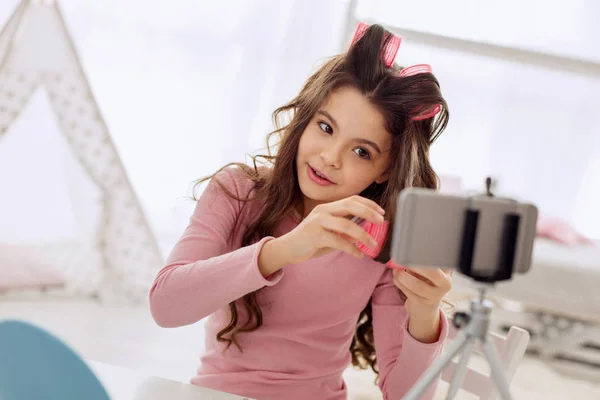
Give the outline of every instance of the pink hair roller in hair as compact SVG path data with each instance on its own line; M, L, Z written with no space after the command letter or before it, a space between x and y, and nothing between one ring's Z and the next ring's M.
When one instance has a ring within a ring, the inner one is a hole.
M393 64L399 49L402 40L399 36L388 33L390 36L382 50L382 56L385 66L390 68ZM431 118L438 114L441 110L441 107L438 103L437 105L423 109L413 110L418 115L411 117L414 122ZM430 65L426 64L417 64L403 69L399 74L401 77L410 76L422 73L432 73L432 69ZM350 47L354 45L362 38L369 27L369 25L360 21L352 39Z
M368 256L374 258L378 256L385 242L387 235L388 227L389 223L385 221L381 224L375 224L367 220L354 218L353 221L360 225L368 234L376 240L377 244L377 248L372 248L368 246L361 242L359 242L356 244L360 251Z
M436 105L433 107L428 109L428 111L425 111L416 116L411 119L414 121L418 121L434 117L436 115L441 111L441 107L440 105Z
M399 49L401 42L401 37L395 35L387 34L392 36L387 41L384 46L382 50L382 56L384 63L387 68L391 67L395 59ZM368 29L369 25L362 22L359 22L355 32L351 43L351 47L362 38L367 29Z
M411 76L422 73L433 73L430 65L426 64L418 64L405 68L401 71L399 75L403 77ZM422 110L417 111L418 115L415 116L411 119L414 121L418 121L434 117L436 115L441 111L441 107L439 104L432 107Z
M432 69L430 65L426 64L417 64L412 66L402 69L399 75L403 77L408 76L410 76L422 73L432 73Z

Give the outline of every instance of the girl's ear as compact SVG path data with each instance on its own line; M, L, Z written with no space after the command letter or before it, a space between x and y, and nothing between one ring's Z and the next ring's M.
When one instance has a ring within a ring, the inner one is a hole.
M393 165L392 165L389 160L387 166L380 176L376 178L375 183L380 184L382 184L388 181L392 172L393 168Z
M384 172L383 174L378 177L375 181L377 184L381 184L386 182L389 178L390 173L388 172Z

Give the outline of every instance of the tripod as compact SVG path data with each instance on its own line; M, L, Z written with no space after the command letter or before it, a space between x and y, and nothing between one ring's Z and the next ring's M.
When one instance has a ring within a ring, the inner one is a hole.
M455 340L442 357L427 370L420 379L406 395L402 400L419 400L422 394L456 355L463 352L450 385L446 399L451 400L457 393L465 377L469 358L477 341L481 343L484 355L490 366L492 379L502 399L507 400L513 400L509 391L509 384L502 368L501 362L493 344L488 338L487 334L492 306L491 302L485 298L486 291L490 285L480 285L478 289L480 294L479 299L471 301L471 313L456 313L453 319L453 325L460 329L464 327L457 336Z

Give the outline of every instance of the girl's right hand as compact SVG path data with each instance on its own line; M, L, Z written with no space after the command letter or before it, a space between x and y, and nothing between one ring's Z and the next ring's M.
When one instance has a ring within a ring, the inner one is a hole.
M360 226L346 217L350 216L359 217L370 221L376 224L384 223L383 215L385 212L376 202L360 196L356 195L341 200L316 206L308 216L292 231L277 239L285 246L287 262L293 264L302 262L314 257L322 256L334 250L340 250L359 258L363 258L363 254L354 243L359 241L370 247L377 248L377 242Z

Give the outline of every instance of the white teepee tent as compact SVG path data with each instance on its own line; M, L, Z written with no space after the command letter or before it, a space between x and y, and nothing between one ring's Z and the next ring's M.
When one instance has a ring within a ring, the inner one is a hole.
M162 256L114 146L74 47L57 4L53 1L22 0L0 33L0 148L11 133L11 127L15 125L35 93L45 89L58 127L68 149L87 178L96 189L96 215L90 215L86 223L94 225L90 235L81 235L84 241L70 243L70 246L53 246L50 242L36 248L35 252L51 254L64 253L58 259L71 260L63 265L67 279L65 287L53 291L58 294L93 296L109 301L144 301L153 278L162 264ZM9 264L0 264L0 277L3 268L20 269L19 259Z

